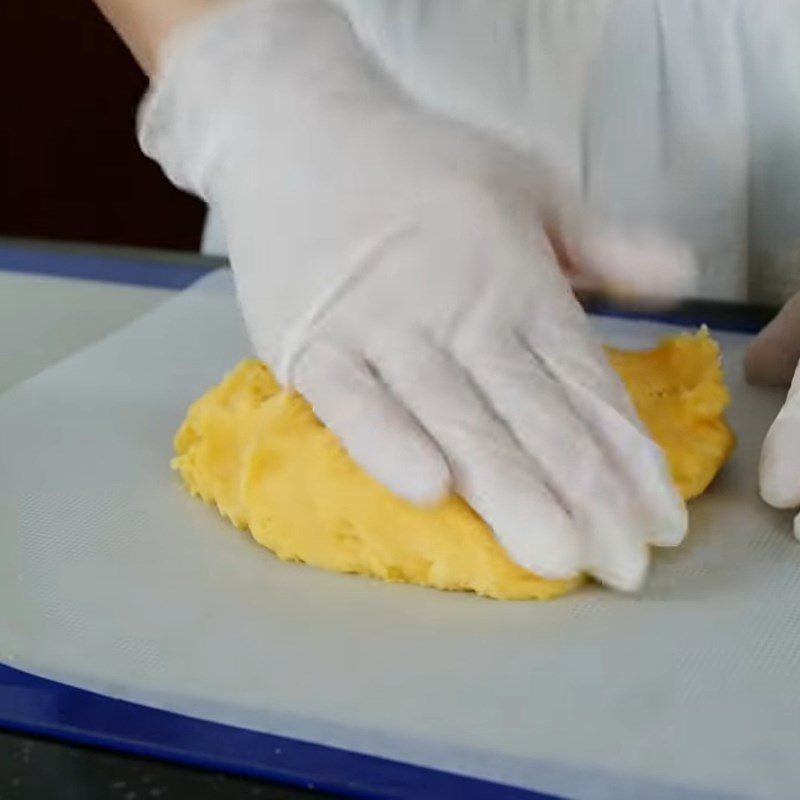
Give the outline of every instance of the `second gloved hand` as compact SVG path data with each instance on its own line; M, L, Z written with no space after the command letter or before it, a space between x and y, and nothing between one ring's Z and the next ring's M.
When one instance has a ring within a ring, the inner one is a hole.
M775 508L796 509L800 506L800 363L800 292L790 299L771 323L761 332L748 351L745 366L748 380L757 384L789 387L785 403L770 427L763 444L759 471L760 492L763 499ZM794 521L795 536L800 540L800 514Z
M613 587L631 591L641 584L648 566L648 545L676 545L686 533L686 509L672 486L662 454L644 432L617 376L612 372L560 268L555 252L571 262L593 258L592 273L603 272L604 251L615 276L631 248L563 220L553 208L554 189L528 158L419 108L385 76L340 14L319 0L248 0L183 32L167 51L164 70L143 110L142 143L177 183L198 193L221 210L242 309L258 355L274 369L281 381L301 391L357 462L391 489L417 503L433 503L450 490L459 492L491 527L513 560L544 577L566 577L584 569Z

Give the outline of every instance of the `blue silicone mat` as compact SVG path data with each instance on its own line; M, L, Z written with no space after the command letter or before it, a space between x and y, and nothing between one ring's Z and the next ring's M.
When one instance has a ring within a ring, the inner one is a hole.
M324 746L199 720L118 700L43 679L0 664L0 727L81 744L99 746L148 757L156 758L359 798L437 798L517 800L551 800L552 796ZM38 250L16 245L0 247L0 271L181 290L209 272L208 263L176 263L170 259L144 258Z
M484 798L542 800L551 796L311 743L217 724L133 704L41 679L0 664L0 726L6 728L168 760L362 798ZM16 245L0 247L0 270L180 290L208 272L208 263L177 263L167 258L113 256L34 249ZM721 329L751 332L761 327L773 310L744 306L686 302L669 313L613 309L590 299L587 305L594 313L639 317L687 325L709 322Z

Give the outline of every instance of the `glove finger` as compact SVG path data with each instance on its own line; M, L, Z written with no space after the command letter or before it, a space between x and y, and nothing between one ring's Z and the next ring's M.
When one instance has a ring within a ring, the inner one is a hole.
M745 358L745 371L748 382L758 385L775 386L787 386L791 380L800 357L800 292L787 302L776 316L759 334L748 349Z
M518 564L544 577L565 578L577 573L582 565L581 541L568 514L543 479L543 471L491 410L480 390L451 356L422 340L411 347L393 347L372 356L384 380L413 412L441 447L451 467L455 488L493 530L499 542Z
M647 524L644 537L649 543L658 546L678 546L683 540L688 530L688 514L686 506L673 481L662 449L628 419L598 399L579 384L568 386L570 399L577 411L594 431L610 461L614 463Z
M619 377L612 369L605 353L595 336L588 318L563 276L549 276L554 284L544 303L534 292L522 300L523 310L510 318L518 320L516 327L527 346L552 369L553 362L558 364L557 378L560 383L576 383L583 386L643 430L641 422L635 412L632 402ZM536 265L541 272L553 271L550 263ZM540 259L548 259L544 254Z
M762 447L759 471L760 494L764 501L776 508L790 508L800 506L800 404L795 399L789 398L772 424L766 436Z
M645 526L642 534L646 541L657 546L677 546L683 541L688 529L688 514L686 506L673 481L663 452L643 429L642 423L635 424L628 415L622 414L581 383L560 372L560 363L552 359L545 359L576 412L594 432L600 446L628 488L630 499L635 500Z
M319 419L339 437L350 456L375 478L395 493L414 503L422 505L434 504L445 496L451 487L450 471L442 452L409 411L382 383L366 363L350 353L332 346L312 345L300 358L294 368L294 385L311 404Z
M636 412L619 376L613 371L603 350L595 339L585 314L573 296L555 295L545 309L533 304L531 313L521 326L522 339L559 385L578 413L602 439L604 451L613 456L618 468L627 478L641 504L649 508L653 525L645 534L647 539L660 545L673 545L683 540L687 526L686 509L671 480L663 454L650 438Z
M515 337L509 337L509 341L491 353L483 353L473 359L471 371L477 383L483 386L493 406L506 422L516 437L546 473L546 480L568 510L585 543L585 563L596 578L617 589L631 591L639 588L646 574L649 558L643 535L653 526L649 513L641 506L625 475L621 473L601 434L577 412L570 399L546 367L524 343Z

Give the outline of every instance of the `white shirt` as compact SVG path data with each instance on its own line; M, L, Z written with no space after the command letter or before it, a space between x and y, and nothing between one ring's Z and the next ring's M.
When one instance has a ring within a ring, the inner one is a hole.
M700 296L778 302L800 288L800 0L336 0L349 15L359 35L397 81L420 102L438 112L476 126L517 147L545 156L577 187L590 204L613 222L657 229L690 242L701 260ZM224 234L212 211L203 242L207 251L224 253Z

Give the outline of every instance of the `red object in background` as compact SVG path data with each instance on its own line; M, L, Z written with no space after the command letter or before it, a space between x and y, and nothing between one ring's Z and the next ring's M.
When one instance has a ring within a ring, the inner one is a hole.
M157 166L139 151L135 136L135 112L146 85L146 79L104 18L89 0L1 0L0 27L4 39L0 52L0 236L30 237L196 250L199 242L205 208L199 201L173 188Z

